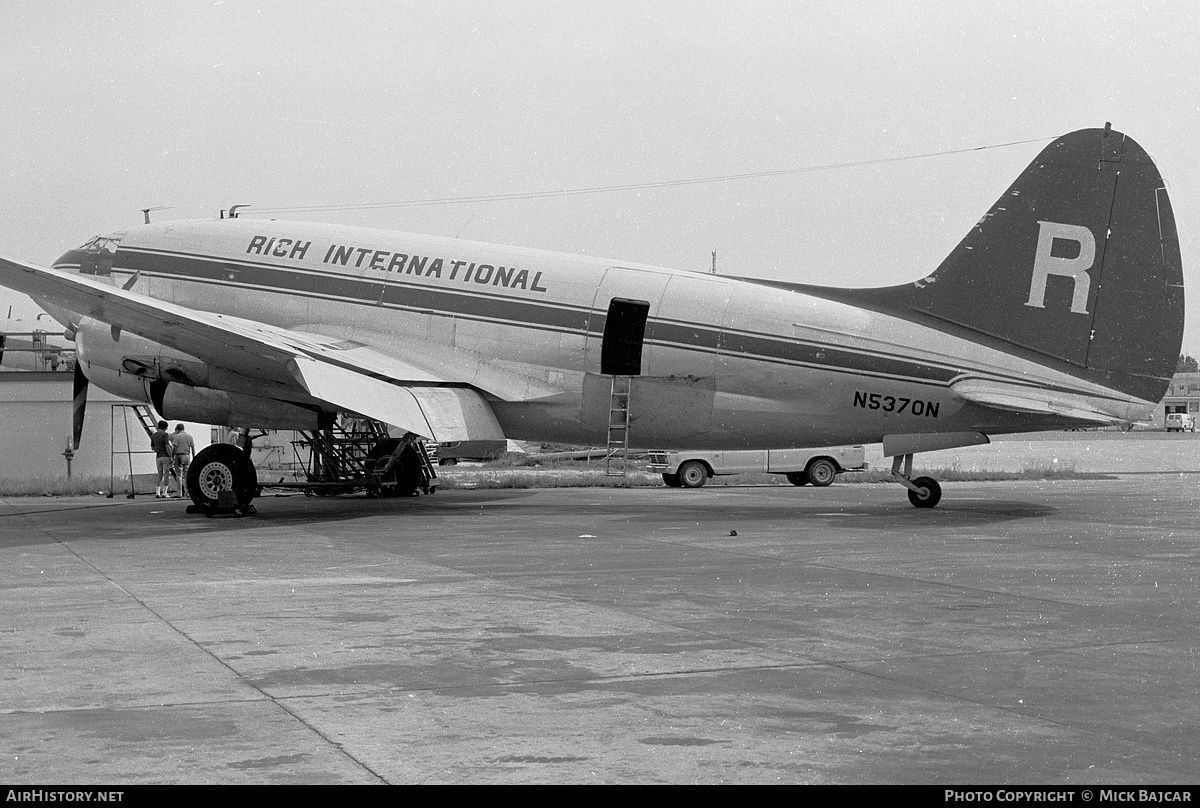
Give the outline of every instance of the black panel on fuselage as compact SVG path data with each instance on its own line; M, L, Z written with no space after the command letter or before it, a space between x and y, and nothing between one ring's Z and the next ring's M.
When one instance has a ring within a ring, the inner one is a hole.
M613 298L610 303L604 327L601 357L601 374L606 375L636 376L641 374L642 350L650 302Z

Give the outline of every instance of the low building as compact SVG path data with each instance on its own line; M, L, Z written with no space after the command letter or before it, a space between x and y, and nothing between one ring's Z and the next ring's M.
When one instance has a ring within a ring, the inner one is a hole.
M7 371L0 374L0 479L62 479L68 476L68 449L71 445L73 425L73 372ZM131 403L90 385L80 448L69 452L71 478L98 477L106 484L98 483L97 490L124 490L131 474L152 478L155 472L155 463L145 426ZM210 426L187 423L185 427L194 439L196 452L210 444ZM143 418L157 418L143 406ZM139 491L151 490L141 485Z
M50 478L67 476L67 458L64 453L71 444L73 416L72 372L9 371L0 373L0 408L3 412L3 425L0 429L0 477L11 478L27 477ZM153 455L144 453L149 447L144 428L126 401L100 390L94 386L90 387L81 447L71 452L71 476L114 476L119 479L129 478L131 464L133 473L154 473Z
M1151 422L1153 428L1163 428L1165 424L1165 418L1167 414L1178 412L1194 414L1200 421L1200 372L1179 372L1174 375L1166 393L1160 405L1155 411Z
M80 449L67 451L72 444L74 345L63 337L61 330L48 330L53 321L43 313L29 319L12 319L0 319L0 478L66 478L69 460L71 478L100 477L119 489L134 475L152 478L156 470L144 423L135 412L132 403L90 384ZM210 426L187 423L186 428L194 438L196 452L210 444Z

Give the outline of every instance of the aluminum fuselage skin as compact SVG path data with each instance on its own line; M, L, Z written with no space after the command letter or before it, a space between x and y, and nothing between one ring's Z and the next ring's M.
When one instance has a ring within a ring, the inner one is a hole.
M943 432L1019 433L1070 426L1070 419L1008 412L965 403L949 387L969 377L1049 388L1084 396L1097 407L1129 422L1147 417L1153 405L1065 372L910 321L803 294L707 274L475 242L324 224L237 219L152 224L121 233L109 277L119 286L138 273L132 291L190 308L353 340L484 392L508 438L587 444L604 443L609 415L610 377L601 374L601 351L607 312L613 298L649 303L640 370L632 389L630 445L721 449L772 448L878 442L886 435ZM254 379L223 384L253 391ZM74 269L68 253L58 266Z

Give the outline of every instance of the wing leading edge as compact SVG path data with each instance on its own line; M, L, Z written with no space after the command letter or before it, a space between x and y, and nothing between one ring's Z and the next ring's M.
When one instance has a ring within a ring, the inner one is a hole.
M305 392L336 409L347 410L438 441L471 440L504 440L503 433L486 399L476 390L461 386L462 381L437 375L363 345L285 329L250 320L194 310L118 288L97 279L0 257L0 283L30 297L110 325L116 335L125 330L244 377L277 383Z

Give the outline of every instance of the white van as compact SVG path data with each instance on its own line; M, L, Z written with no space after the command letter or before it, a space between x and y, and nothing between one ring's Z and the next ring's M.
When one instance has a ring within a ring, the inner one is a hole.
M863 445L833 447L773 450L731 451L682 451L651 450L648 468L661 473L664 481L670 487L699 488L712 476L759 472L784 474L790 483L799 486L810 484L820 487L831 485L838 473L867 470Z
M1186 431L1191 432L1195 432L1195 417L1193 414L1176 412L1167 414L1165 423L1166 431L1170 432L1175 431L1181 432Z

